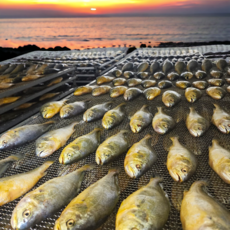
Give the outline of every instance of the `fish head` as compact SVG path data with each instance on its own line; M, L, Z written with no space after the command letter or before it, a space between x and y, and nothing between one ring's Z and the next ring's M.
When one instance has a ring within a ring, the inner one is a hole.
M205 128L203 124L199 123L193 123L191 128L189 130L191 134L195 137L199 137L203 135L205 131Z
M42 213L39 213L38 206L34 203L27 200L26 202L20 201L14 210L11 217L11 225L13 229L21 230L25 230L28 229L33 226L37 223L38 219L41 219L42 215Z
M59 158L59 162L62 164L66 165L67 164L71 164L78 155L79 157L79 149L75 148L76 149L68 148L68 150L62 152Z
M226 160L224 164L223 162L220 167L221 167L220 173L225 182L229 183L230 181L230 160Z
M89 122L92 121L95 117L96 114L95 113L93 110L88 110L84 113L83 118L83 119L85 122Z
M41 141L36 143L36 155L39 157L43 158L51 155L56 149L56 145L55 141L51 140L43 140Z
M130 123L130 127L133 133L139 133L143 128L145 124L144 122L138 119L135 121Z
M228 134L230 133L230 121L229 120L225 120L218 125L219 130L223 133Z
M194 103L197 99L197 96L195 92L192 92L187 95L187 99L190 103Z
M164 102L164 104L168 107L173 107L175 103L175 97L174 99L173 95L169 95L168 98L167 96Z
M113 153L109 147L105 147L102 151L101 147L96 154L96 161L98 165L102 165L106 164L110 159L112 155L113 157Z
M157 133L162 134L163 134L167 133L170 128L170 125L168 121L165 121L163 120L159 122L155 125L154 124L154 129Z
M11 130L1 136L0 139L0 150L6 149L10 147L12 147L17 144L17 136L18 138L17 131L15 130Z
M133 160L129 160L126 162L125 160L125 170L128 175L132 178L137 178L141 175L143 174L145 164L141 159L135 158Z
M188 180L191 174L193 168L192 167L192 163L187 159L184 158L180 159L175 159L172 164L171 164L169 168L169 172L171 176L174 180L175 181L182 182Z
M102 120L102 124L105 129L112 129L110 128L114 127L115 123L116 123L116 119L115 114L111 114L111 116L105 117L107 118Z
M129 90L128 89L125 93L124 97L126 101L128 101L132 99L133 97L133 91Z
M71 106L64 106L60 111L60 117L62 118L66 118L70 116L73 110L73 107Z

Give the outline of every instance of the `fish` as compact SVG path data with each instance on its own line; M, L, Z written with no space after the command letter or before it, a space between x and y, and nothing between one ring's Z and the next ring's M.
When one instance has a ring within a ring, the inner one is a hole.
M199 67L198 62L195 60L194 59L190 60L187 64L187 70L190 72L195 72Z
M35 80L41 78L45 76L43 75L34 74L32 75L27 75L24 77L22 77L21 81L23 82Z
M119 78L122 74L122 71L118 69L116 69L112 71L112 73L115 77Z
M183 78L185 80L189 80L193 78L193 73L191 72L186 72L188 71L184 72L181 74L181 78Z
M225 69L228 65L225 59L220 59L218 60L217 60L216 64L217 68L221 71L224 71Z
M124 109L126 105L126 103L121 103L121 104L105 113L102 120L102 126L106 129L111 129L120 124L124 119L126 115L126 114Z
M115 78L116 77L105 76L101 76L96 78L96 82L99 86L100 85L104 83L108 83L114 80Z
M148 134L142 139L136 143L129 149L127 153L124 161L124 165L125 171L128 176L132 178L138 178L140 177L153 166L157 159L157 155L151 145L152 135Z
M195 181L187 192L184 192L184 195L181 206L180 217L182 224L183 230L194 230L209 229L228 230L230 225L230 213L225 207L210 196L207 193L204 189L207 184L207 182L201 180L199 181Z
M218 104L214 104L215 108L213 112L212 118L212 122L221 132L225 134L229 134L230 132L230 114L223 110Z
M93 131L85 135L81 136L77 138L69 144L63 149L59 158L59 162L64 165L69 164L80 161L80 160L85 158L89 155L95 152L100 144L101 138L101 133L102 129L96 127Z
M2 80L8 79L10 76L10 74L6 74L4 75L0 75L1 84L2 83L6 83Z
M226 92L222 87L212 86L214 87L208 87L210 88L206 89L206 93L211 97L214 99L219 100L223 98L225 96Z
M137 67L137 73L141 72L145 72L149 67L149 64L147 62L144 62L140 63Z
M83 116L83 120L86 122L90 122L98 120L102 118L106 112L110 110L113 103L114 102L104 102L106 103L98 104L92 107L85 111L84 115Z
M118 169L111 169L106 176L99 180L95 183L91 185L82 192L69 203L55 223L54 230L69 230L67 229L76 230L93 230L98 228L105 222L107 218L112 212L116 206L118 202L120 194L120 190L118 176Z
M9 74L15 69L17 65L15 64L10 64L7 69L6 68L4 72L2 72L2 75Z
M4 64L0 66L0 73L2 73L10 66L9 62L8 64Z
M75 130L75 126L79 123L77 122L75 122L71 124L62 128L57 129L47 132L37 139L35 144L36 146L36 155L39 157L44 158L49 156L59 149L65 145Z
M140 132L150 124L153 118L153 116L149 111L149 106L147 105L143 105L141 109L136 112L131 118L130 123L130 127L133 133L138 133Z
M197 166L197 160L194 154L191 152L180 143L178 137L171 137L172 142L173 142L169 150L167 158L167 168L169 172L169 173L173 180L179 182L183 182L189 180L194 173L196 172Z
M180 77L178 73L174 72L170 72L167 76L168 79L172 81L176 80Z
M215 86L223 86L224 84L224 80L222 79L209 79L208 82L210 85Z
M45 70L48 68L48 64L42 64L41 66L37 66L39 67L33 72L39 75L41 75L45 74Z
M60 109L66 104L67 100L68 99L63 99L65 100L57 101L49 102L45 104L41 107L40 111L44 119L45 118L51 118L58 113L59 113Z
M177 87L183 89L187 89L185 88L191 87L191 83L188 81L177 81L176 84Z
M124 94L124 99L127 101L133 100L134 99L143 93L141 89L133 87L128 89L127 89Z
M191 87L190 87L186 89L185 92L185 96L188 102L193 103L195 102L202 97L202 92L198 89Z
M75 96L79 96L87 94L92 93L92 91L95 86L94 87L92 86L87 85L85 86L81 86L76 89L74 93Z
M157 87L152 87L145 89L143 92L143 93L147 100L153 100L153 99L161 94L161 89L160 89Z
M205 81L194 81L192 84L193 86L199 89L206 89L208 87L208 83Z
M0 138L0 150L12 149L10 148L12 148L21 146L27 143L35 140L50 129L54 123L53 121L48 121L48 122L40 124L28 125L23 126L13 129L9 130L3 134Z
M167 107L172 107L179 103L181 100L181 95L178 93L174 91L170 90L166 91L165 91L162 96L162 101L165 105Z
M143 86L141 87L148 88L156 85L158 83L154 80L145 80L143 81L142 81L141 85Z
M156 79L159 80L165 78L165 74L162 72L157 72L152 76ZM152 79L151 78L151 80L152 80Z
M70 118L78 115L86 111L88 106L88 102L89 104L90 100L85 100L83 101L77 101L63 106L60 110L60 117L63 118Z
M201 70L197 70L199 71L195 72L195 77L198 79L203 79L207 77L207 76L206 72L205 72Z
M50 86L60 83L61 81L62 83L63 77L60 77L58 78L57 78L51 81L47 84L47 87L51 87Z
M166 59L163 64L162 69L162 70L165 74L166 76L174 67L172 63L172 62L167 59Z
M202 61L202 65L201 66L203 71L207 73L209 73L212 67L213 66L211 61L207 59L205 59Z
M127 130L121 130L121 131L112 136L108 138L101 144L99 146L96 152L96 161L98 165L103 165L111 162L117 158L124 153L126 153L128 149L128 140L127 136L128 132Z
M13 162L20 161L18 160L22 159L24 154L18 154L16 155L12 155L4 159L0 160L0 177L2 177L2 176L7 170Z
M46 182L34 190L26 194L19 202L14 209L11 218L11 225L13 229L18 229L23 230L28 229L34 226L47 218L51 217L58 211L63 207L69 203L79 193L81 186L83 180L86 172L94 168L94 165L84 165L84 166L64 176L54 178Z
M124 64L123 68L122 66L122 71L123 73L127 71L133 71L134 70L134 66L132 62L127 62L129 63Z
M125 71L124 74L123 74L126 79L133 78L135 76L133 72L131 71Z
M153 74L159 71L161 67L159 62L156 61L152 63L150 67L150 73Z
M114 86L118 86L126 84L126 79L122 78L117 78L113 80L113 84Z
M226 89L229 94L230 92L230 87L229 85Z
M17 76L15 77L9 78L2 80L1 84L2 83L17 83L21 82L23 76L19 75L21 76Z
M17 74L23 70L24 68L24 64L18 64L10 74Z
M111 86L105 85L101 86L99 86L93 89L92 94L92 96L98 96L103 95L109 93L110 89L111 91Z
M162 107L157 107L158 112L155 115L152 121L152 126L155 132L157 132L159 134L165 134L174 128L176 124L173 118L170 116L164 113Z
M0 89L7 89L13 86L15 84L11 83L8 83L0 82Z
M190 112L187 117L186 121L186 125L188 130L192 136L197 137L199 137L203 135L208 129L210 124L209 123L206 119L198 114L193 107L190 107Z
M47 174L46 173L45 171L53 164L53 161L46 161L44 164L33 170L29 171L25 173L21 173L6 177L2 178L0 178L0 206L1 206L10 202L18 198L26 193L35 186L38 181Z
M163 181L163 178L155 177L156 178L151 178L149 183L136 191L130 195L122 202L120 207L116 216L116 230L141 230L141 229L145 230L162 229L167 221L169 216L170 210L170 203L167 194L164 192L159 183Z
M136 86L141 85L142 81L142 80L137 78L134 78L127 80L127 83L129 87L133 87Z
M56 97L55 96L60 94L60 92L55 92L57 93L49 93L45 94L39 98L39 101L41 101L52 98L52 97Z
M34 71L40 66L37 64L32 64L26 71L26 75L30 75L34 73Z
M20 98L22 97L18 96L16 97L12 97L0 98L0 106L7 104L12 103L16 101Z
M142 79L146 79L149 75L149 73L147 72L140 72L137 74L137 78L138 77Z
M158 86L160 89L164 89L172 87L174 85L170 82L172 81L164 80L159 82L158 81Z
M18 110L26 109L30 107L35 104L36 104L36 102L32 102L30 103L25 103L13 109L13 110L17 111Z
M117 86L113 88L111 88L110 92L110 96L111 98L115 98L120 96L124 94L128 88L129 87L123 86Z
M175 68L176 72L180 75L185 71L186 71L186 65L183 61L179 61L175 63Z
M223 76L223 72L222 72L216 68L212 68L210 71L210 75L214 78L222 78Z

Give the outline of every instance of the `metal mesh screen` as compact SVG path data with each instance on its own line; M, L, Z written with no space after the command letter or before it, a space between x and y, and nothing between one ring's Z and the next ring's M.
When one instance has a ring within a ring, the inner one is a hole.
M142 186L146 185L152 176L161 176L164 178L163 187L169 197L171 205L171 210L169 218L163 230L182 230L180 219L179 204L183 195L183 191L189 188L194 181L202 179L209 181L208 192L226 207L230 212L230 185L224 183L214 171L210 167L208 163L208 148L211 144L211 142L214 137L220 140L220 144L225 148L230 149L229 135L221 134L213 124L209 129L202 137L196 138L191 136L185 125L185 119L191 105L195 107L198 112L210 121L214 107L212 103L216 102L230 112L229 95L226 95L222 100L218 101L211 98L203 91L203 97L193 104L187 102L184 96L184 91L173 86L172 90L175 90L183 95L182 101L173 108L166 108L161 100L161 96L166 89L162 91L161 95L156 98L153 101L149 101L142 95L132 101L127 102L126 111L127 116L121 124L109 131L104 130L102 134L102 141L123 129L129 129L129 145L130 147L144 137L148 133L152 134L152 146L153 144L158 157L152 168L139 179L132 179L127 176L124 170L124 162L125 154L121 156L113 162L104 166L98 166L87 174L82 184L81 191L107 174L109 168L116 166L122 168L119 177L121 192L120 198L116 208L105 223L99 228L102 230L115 230L115 217L121 202L132 193ZM168 149L171 144L170 137L175 135L179 136L179 141L196 154L198 161L198 167L195 173L189 181L181 184L174 182L168 172L166 165ZM157 106L163 107L165 112L173 117L177 123L176 127L166 135L159 135L155 133L151 125L138 134L133 134L130 129L129 124L129 118L145 104L148 104L153 115L157 112ZM22 152L26 155L18 169L11 168L5 173L4 177L31 170L42 164L46 159L42 159L35 156L35 143L33 142L21 147L6 151L0 151L0 160L12 154ZM58 159L62 149L60 149L47 159L56 158L55 162L48 170L47 175L38 182L34 189L50 179L58 176L61 171L65 170L72 171L86 164L95 162L95 154L92 154L79 162L69 166L64 166L58 163ZM52 129L63 127L75 121L79 121L75 132L70 139L67 144L74 140L75 138L88 133L96 127L102 127L101 120L95 122L87 123L82 122L82 114L70 119L61 119L57 114L52 120L57 121ZM90 99L89 107L107 101L113 101L113 108L124 101L123 97L111 99L108 94L93 98L90 94L77 97L71 96L69 102ZM0 229L11 229L10 222L11 215L14 208L21 198L18 199L1 207L0 208ZM37 225L32 229L52 229L56 220L60 215L63 209L61 209L58 213ZM20 124L20 126L26 124L37 124L47 121L38 114ZM193 78L192 81L197 79Z

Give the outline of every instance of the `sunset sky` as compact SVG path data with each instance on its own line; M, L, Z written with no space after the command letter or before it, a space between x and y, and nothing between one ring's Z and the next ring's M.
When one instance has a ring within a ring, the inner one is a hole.
M96 16L105 15L118 16L141 15L139 16L150 15L168 14L172 15L185 14L223 14L230 13L230 0L0 0L0 18L11 17L43 17L88 16ZM93 7L97 10L92 10Z

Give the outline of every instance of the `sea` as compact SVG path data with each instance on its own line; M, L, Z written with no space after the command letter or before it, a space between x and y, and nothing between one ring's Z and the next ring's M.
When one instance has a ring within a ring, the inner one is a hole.
M58 46L65 46L71 49L79 49L103 47L134 46L139 47L141 43L153 46L163 42L197 42L220 41L230 40L230 17L191 16L187 17L164 17L157 16L153 17L105 17L83 18L47 18L7 19L0 19L0 47L12 47L16 48L20 46L31 44L46 48Z

